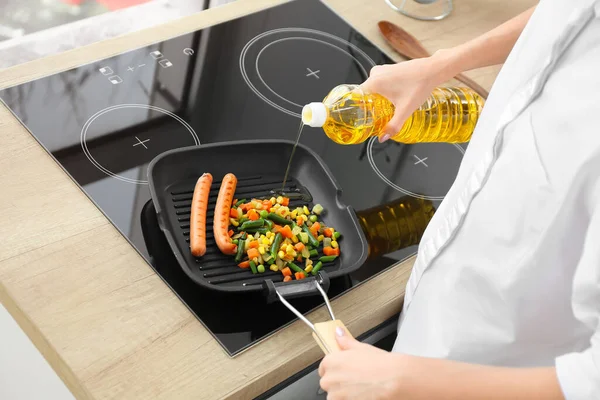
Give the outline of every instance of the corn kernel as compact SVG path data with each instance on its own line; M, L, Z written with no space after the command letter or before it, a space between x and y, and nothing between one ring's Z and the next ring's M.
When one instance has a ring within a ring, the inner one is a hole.
M268 210L268 211L272 213L276 211L276 209L272 207Z
M277 201L278 200L274 197L273 196L270 200L271 204L275 204Z
M296 210L294 210L291 214L292 219L296 219L297 218L297 214L298 214Z
M309 273L313 270L313 266L312 265L308 265L305 269L305 272Z
M256 202L255 209L260 210L262 210L263 209L263 205L261 203L257 203Z
M277 265L274 264L270 266L270 270L275 271L273 272L277 272L279 269Z
M292 238L292 242L294 243L298 243L299 240L298 240L297 236L293 236Z
M292 250L292 254L289 254L294 258L298 257L297 256L297 252L294 250Z
M263 255L265 254L265 247L263 246L259 246L259 248L258 249L260 254Z
M273 235L270 239L269 237L269 244L272 244L274 242L274 238Z
M278 253L278 257L281 259L283 259L285 256L286 255L284 251L279 251Z
M304 206L303 209L304 214L308 215L309 213L310 215L310 212L307 206Z
M254 261L257 265L258 263L258 257L256 257L251 260Z
M284 197L281 196L277 197L276 201L279 205L280 204L283 202L283 198Z
M317 241L323 241L324 240L324 236L323 235L319 235L317 239L319 240Z
M268 245L270 243L269 239L265 237L266 238L263 238L261 242L262 242L263 245Z
M335 249L336 248L338 248L338 242L334 240L331 243L331 247Z
M286 249L286 253L289 255L293 255L294 254L294 250L292 246L288 246Z
M308 220L308 216L306 215L301 215L302 218L304 222L307 222Z
M239 226L239 222L236 220L232 218L230 218L230 223L234 226L236 227Z

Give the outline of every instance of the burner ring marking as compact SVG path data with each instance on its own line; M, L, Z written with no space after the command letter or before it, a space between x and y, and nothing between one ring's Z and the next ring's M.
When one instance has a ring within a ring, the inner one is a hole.
M115 178L125 182L137 184L148 184L148 180L141 180L125 177L114 173L103 166L97 161L95 159L88 148L86 140L88 130L91 124L99 117L111 111L128 108L146 109L163 113L173 118L182 124L189 132L192 136L196 145L200 145L200 141L197 135L191 126L184 120L182 118L171 112L161 108L153 106L141 104L123 104L121 105L112 106L99 111L92 116L88 120L84 125L81 132L80 141L81 146L85 155L91 163L104 173Z
M374 143L379 139L376 137L374 137L369 140L367 147L367 155L369 163L374 171L387 185L400 192L414 197L426 200L437 201L442 201L445 196L429 196L415 193L401 187L392 182L380 171L375 162L373 156L372 152ZM465 150L457 144L453 144L464 156Z
M245 61L247 53L250 47L259 40L265 37L273 34L290 32L297 33L305 33L319 35L328 38L351 48L363 57L373 67L377 65L365 52L355 45L334 35L324 32L316 30L304 28L280 28L261 33L249 41L244 47L241 52L239 60L239 65L242 76L244 80L251 90L264 101L279 110L287 114L301 118L301 114L289 110L275 103L262 94L252 83L247 73L245 65ZM358 64L362 66L362 62Z

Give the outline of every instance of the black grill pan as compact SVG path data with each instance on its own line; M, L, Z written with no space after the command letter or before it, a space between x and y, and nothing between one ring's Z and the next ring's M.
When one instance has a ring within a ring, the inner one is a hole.
M223 255L216 245L212 231L214 208L222 179L228 173L233 173L239 179L234 198L271 198L273 190L281 189L283 177L294 143L289 141L274 140L229 142L181 148L162 153L149 164L148 177L150 190L160 226L183 271L197 284L208 289L226 292L266 291L269 302L276 298L275 289L291 298L317 293L309 283L316 278L311 276L306 279L284 283L282 273L268 270L261 274L254 274L248 269L239 268L232 257ZM326 209L322 219L327 226L332 226L342 234L340 241L341 255L334 263L325 264L319 277L321 285L327 287L330 279L346 275L358 269L366 259L368 251L367 241L353 209L340 202L341 191L328 168L318 155L303 145L297 145L286 190L291 191L297 190L305 195L305 199L290 200L290 208L303 204L320 204ZM189 215L191 201L197 178L206 172L212 173L213 178L207 215L207 253L198 259L192 256L189 247Z

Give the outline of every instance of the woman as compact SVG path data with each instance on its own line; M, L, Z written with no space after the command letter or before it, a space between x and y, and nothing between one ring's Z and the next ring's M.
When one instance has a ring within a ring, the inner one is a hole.
M456 179L424 235L408 285L394 352L388 353L340 334L337 339L343 350L325 357L320 366L321 385L331 399L522 399L575 400L600 399L600 130L596 122L600 115L600 0L547 0L488 33L456 48L439 51L429 58L374 68L363 89L383 94L396 104L396 113L380 140L385 141L436 87L462 71L504 62L478 123Z

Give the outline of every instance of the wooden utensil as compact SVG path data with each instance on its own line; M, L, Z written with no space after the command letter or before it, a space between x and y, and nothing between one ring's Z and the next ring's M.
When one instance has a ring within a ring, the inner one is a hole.
M408 59L423 58L429 57L431 55L416 38L398 26L388 21L380 21L378 24L380 31L389 44L401 55ZM463 74L458 74L454 78L468 86L485 99L488 97L489 93L482 87L474 81Z
M352 336L341 320L335 319L328 297L324 290L319 283L317 279L313 281L319 291L324 299L327 308L332 320L313 324L285 299L280 293L276 291L278 297L281 302L301 320L313 331L312 335L324 354L327 354L341 350L337 344L336 335L336 330L338 327L344 330L347 336Z

